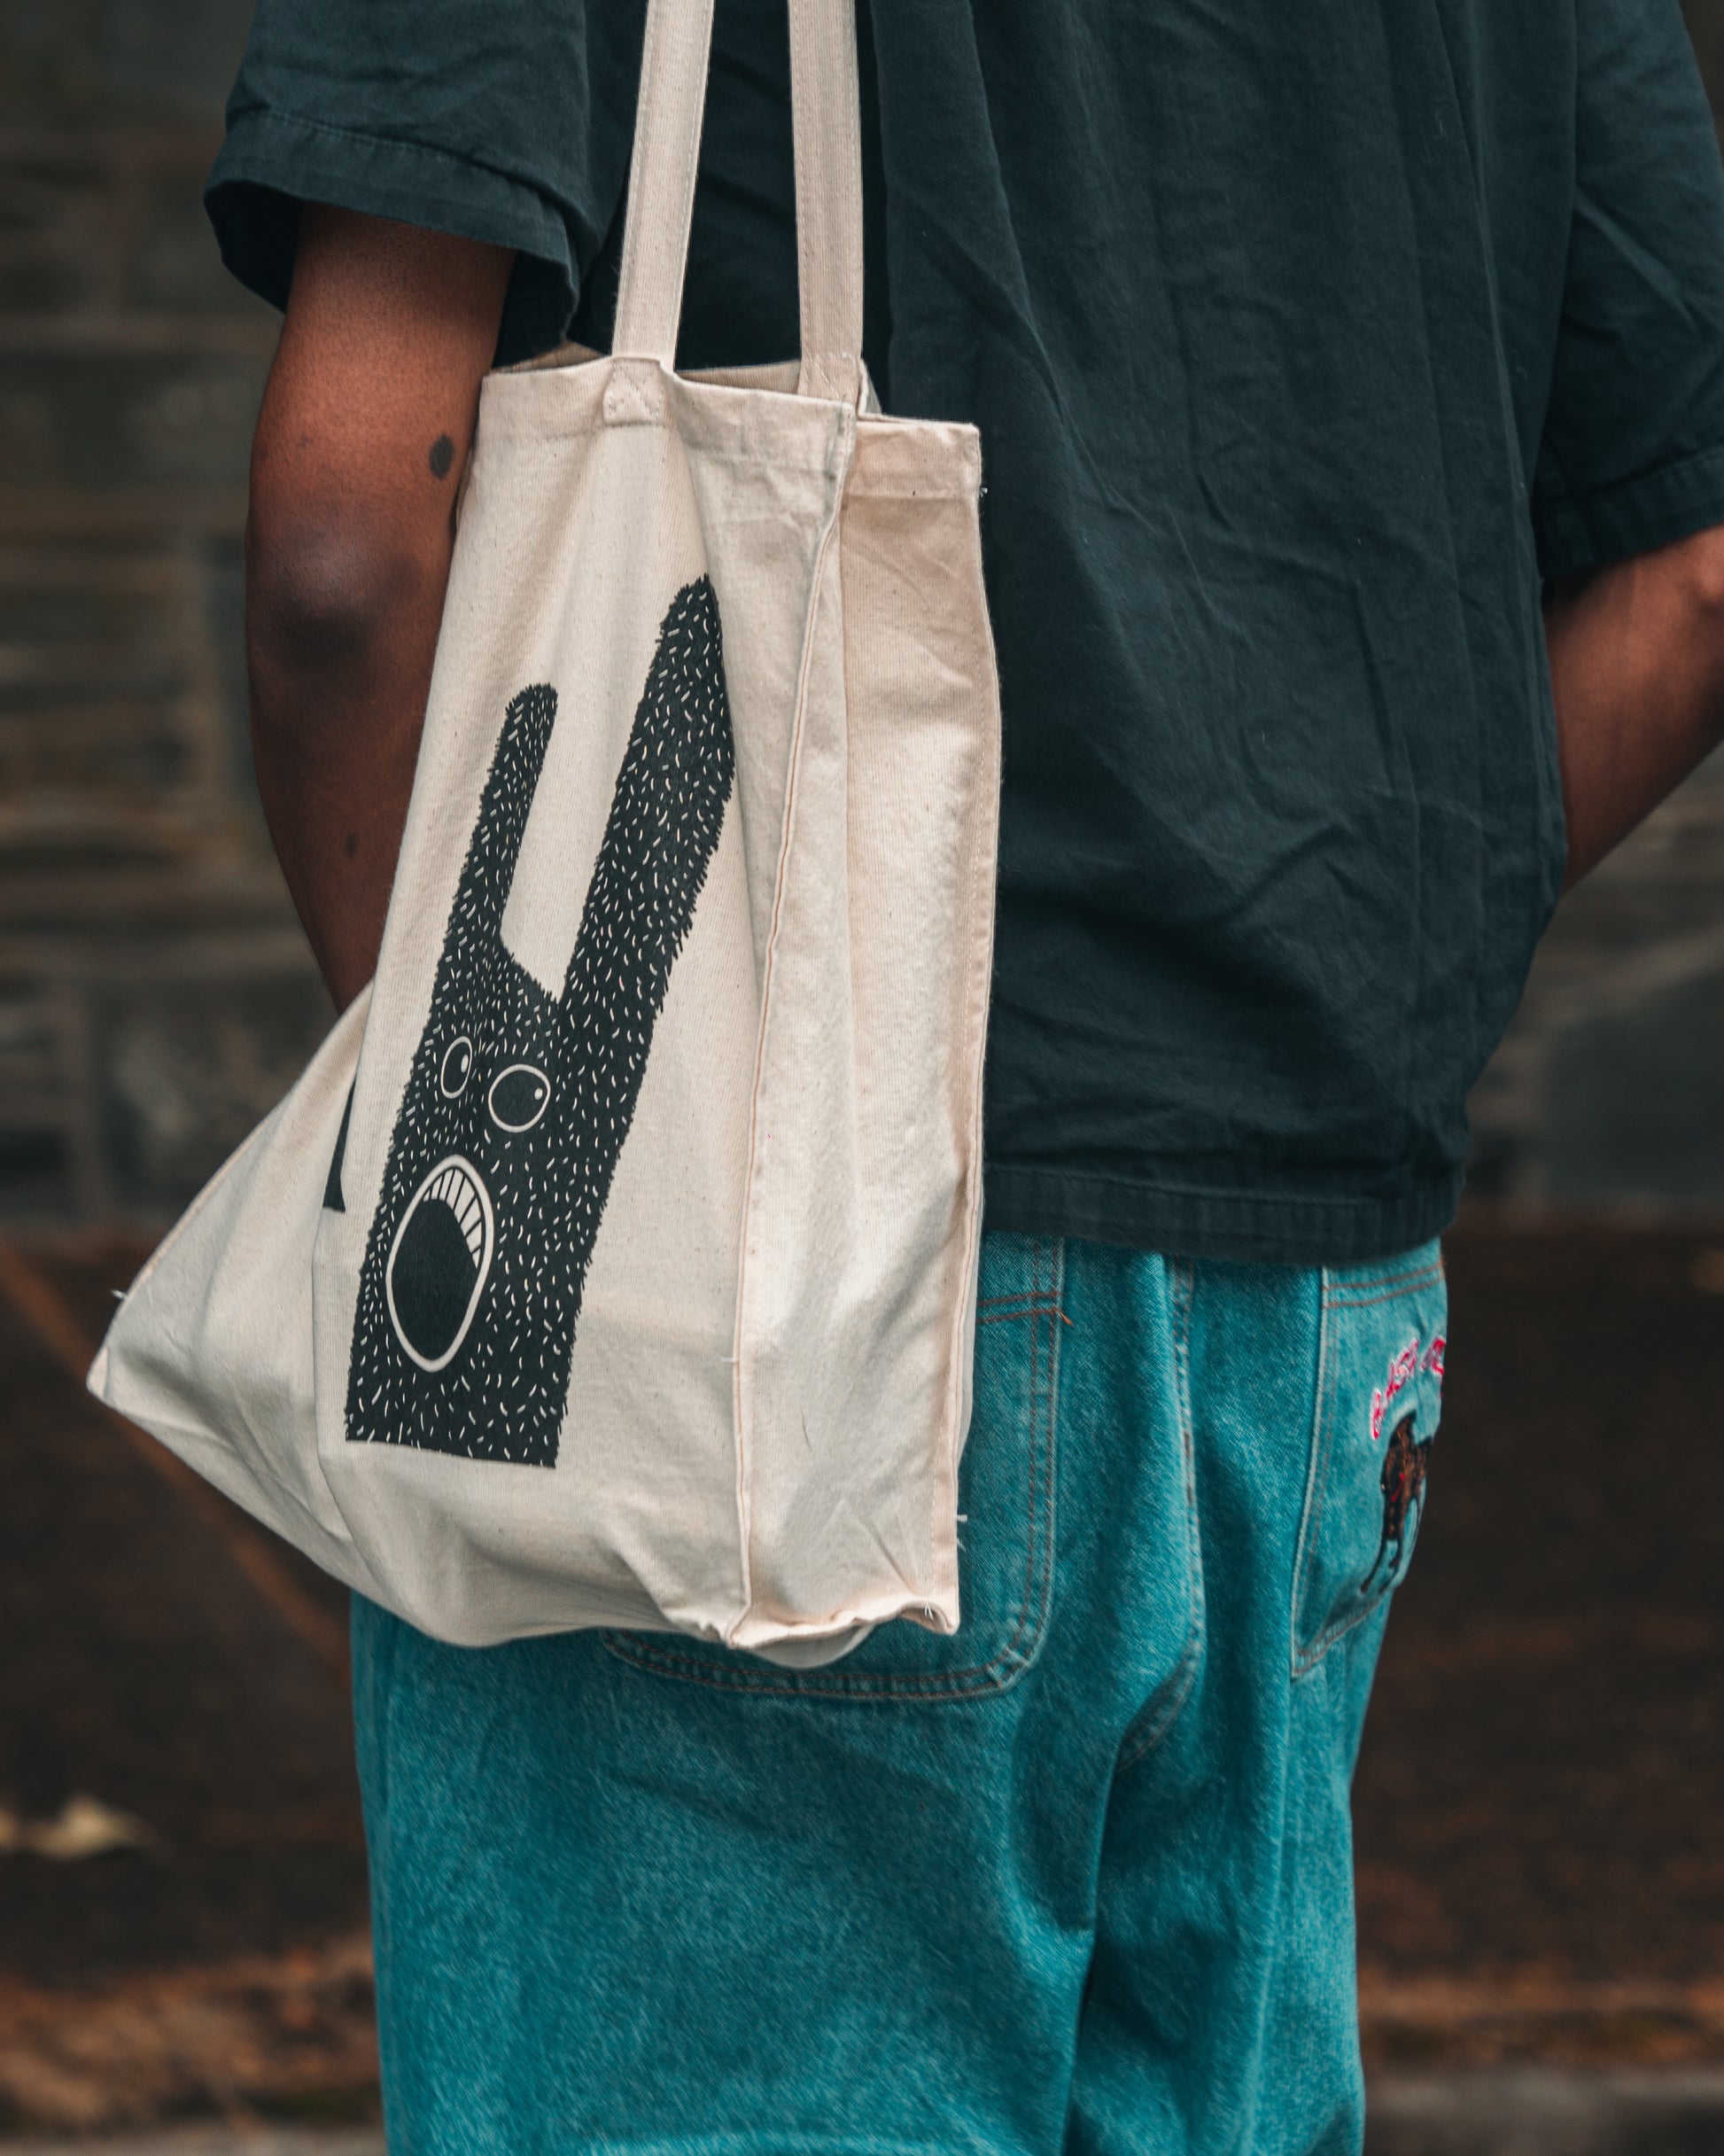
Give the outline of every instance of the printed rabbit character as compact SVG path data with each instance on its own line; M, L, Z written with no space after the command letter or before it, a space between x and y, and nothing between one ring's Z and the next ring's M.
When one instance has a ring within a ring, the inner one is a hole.
M586 1270L642 1082L656 1023L718 844L734 780L734 747L715 593L704 577L680 589L667 611L628 741L561 997L549 996L502 946L500 926L558 705L551 687L529 687L509 704L450 915L425 1029L409 1071L362 1266L346 1411L348 1439L406 1444L481 1459L555 1466ZM339 1151L330 1189L339 1204Z

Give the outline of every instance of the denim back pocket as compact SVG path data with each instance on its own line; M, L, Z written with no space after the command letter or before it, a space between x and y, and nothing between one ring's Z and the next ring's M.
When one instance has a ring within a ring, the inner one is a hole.
M1046 1628L1052 1591L1056 1405L1064 1247L1056 1241L989 1234L982 1243L971 1428L959 1475L960 1625L956 1634L943 1637L905 1619L881 1627L841 1662L802 1672L703 1641L664 1634L607 1631L604 1643L619 1657L646 1670L722 1690L801 1700L931 1701L985 1697L1005 1690L1033 1662Z
M1434 1242L1398 1260L1324 1271L1316 1410L1294 1576L1293 1660L1296 1677L1312 1670L1333 1643L1371 1615L1405 1576L1424 1511L1432 1444L1440 1421L1447 1316L1446 1285L1439 1248Z

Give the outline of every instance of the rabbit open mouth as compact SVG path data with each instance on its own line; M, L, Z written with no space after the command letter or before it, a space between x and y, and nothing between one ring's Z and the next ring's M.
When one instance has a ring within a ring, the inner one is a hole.
M385 1273L387 1304L395 1334L405 1353L421 1368L435 1374L448 1364L469 1333L488 1277L496 1240L493 1198L478 1170L463 1156L449 1155L431 1170L414 1195L394 1238Z

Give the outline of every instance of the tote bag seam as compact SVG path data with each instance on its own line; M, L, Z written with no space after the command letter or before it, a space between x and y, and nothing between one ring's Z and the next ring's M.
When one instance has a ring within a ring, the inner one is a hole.
M988 729L988 795L992 817L972 812L969 919L981 922L980 932L972 937L963 1050L970 1069L962 1248L966 1280L974 1282L983 1205L981 1145L986 1020L995 935L991 883L997 858L999 787L998 724ZM965 1375L961 1364L967 1334L965 1294L956 1297L949 1337L944 1473L940 1489L931 1496L935 1512L929 1526L936 1548L947 1497L955 1510L961 1436L959 1427ZM978 517L973 513L966 525L971 571L983 594L980 649L986 677L994 685L989 701L990 716L998 720L998 665L985 593ZM1062 1283L1057 1279L1052 1289L1057 1303Z
M773 986L796 820L823 574L838 529L844 492L842 483L836 487L815 561L800 667L772 915L766 942L749 1115L748 1160L739 1241L733 1392L736 1460L736 1504L742 1607L731 1630L732 1638L753 1612L751 1553L751 1448L743 1408L743 1330L749 1273L749 1247L757 1171L760 1111Z
M1029 1516L1022 1595L1007 1638L986 1662L949 1671L797 1678L788 1674L771 1677L744 1667L734 1673L612 1627L602 1630L604 1646L619 1659L648 1673L742 1696L866 1704L953 1703L992 1698L1010 1688L1036 1661L1046 1631L1053 1590L1054 1524L1057 1508L1057 1400L1063 1290L1062 1247L1039 1242L1035 1257L1038 1282L1045 1267L1050 1296L1025 1313L1031 1323L1030 1423L1035 1435L1026 1503Z
M520 378L524 385L501 405L493 395L481 410L493 436L530 441L579 440L609 432L650 429L687 438L675 409L615 416L603 409L608 384L593 376L594 410L560 422L532 409L532 402L545 403L558 376L573 377L588 370L648 363L640 354L602 354L564 369L543 370ZM693 445L705 460L749 470L766 469L827 478L839 476L843 459L835 467L833 437L828 430L818 456L789 447L756 444L746 448L722 447L700 440ZM664 377L696 398L696 410L718 400L765 401L777 409L788 404L813 411L833 401L802 398L783 390L708 382L661 368ZM515 378L506 369L487 375L485 383ZM840 428L839 442L854 430ZM866 498L869 491L864 485L858 498ZM512 409L514 399L521 400L522 409Z

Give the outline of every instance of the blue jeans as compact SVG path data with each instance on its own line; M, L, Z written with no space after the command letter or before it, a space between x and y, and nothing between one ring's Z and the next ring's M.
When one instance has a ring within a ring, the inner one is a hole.
M1340 1271L1190 1263L1101 1246L995 1235L984 1244L974 1426L963 1472L965 1622L951 1639L895 1623L836 1666L802 1673L667 1636L581 1633L478 1652L445 1647L362 1603L353 1630L359 1751L371 1856L386 2120L394 2156L889 2152L1355 2152L1362 2140L1348 1787L1389 1597L1409 1561L1440 1402L1446 1291L1437 1248Z

